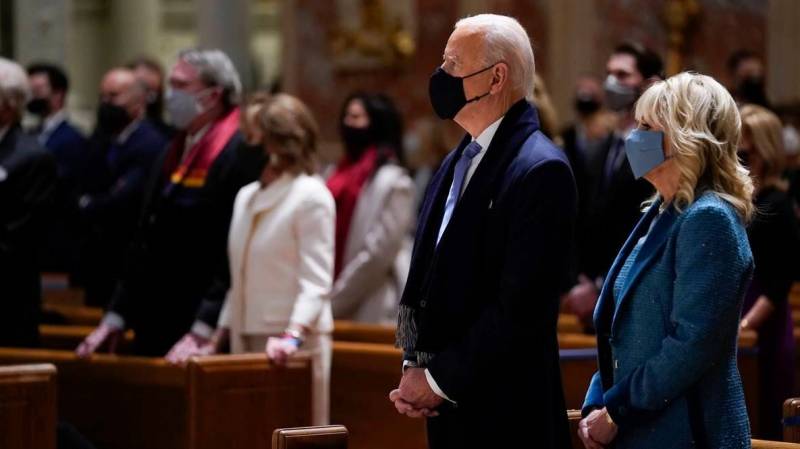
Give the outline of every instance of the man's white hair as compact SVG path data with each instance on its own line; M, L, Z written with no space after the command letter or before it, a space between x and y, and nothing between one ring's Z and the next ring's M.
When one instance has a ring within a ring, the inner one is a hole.
M15 109L20 118L24 112L27 102L30 97L30 90L27 73L20 65L13 61L0 57L0 107L9 107Z
M223 51L214 49L207 50L195 49L189 49L179 52L179 59L184 61L196 68L202 81L209 86L220 86L223 90L223 101L227 107L239 104L242 91L242 86L238 72L230 59Z
M483 36L485 43L484 66L504 61L509 67L509 80L513 94L523 96L531 102L534 86L535 62L532 48L528 34L516 19L507 16L491 14L482 14L464 18L456 22L455 29L463 28L479 33Z

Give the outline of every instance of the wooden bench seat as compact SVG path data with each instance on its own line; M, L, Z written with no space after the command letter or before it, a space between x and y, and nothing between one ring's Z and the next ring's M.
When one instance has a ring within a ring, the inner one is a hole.
M334 324L333 339L337 341L344 341L368 343L388 344L393 345L395 342L396 327L392 325L385 325L373 324L342 320L336 320ZM583 329L575 315L565 314L559 314L558 329L559 333L569 334L582 335Z
M96 446L111 449L208 449L226 447L265 449L270 448L272 431L276 428L301 426L310 424L310 362L306 359L295 359L285 368L272 367L263 354L194 358L184 367L173 366L160 359L102 355L97 355L89 360L80 360L70 351L16 349L0 348L0 364L38 363L45 362L54 364L58 370L58 406L60 418L72 424Z
M338 425L332 425L328 426L320 426L282 429L277 429L273 432L272 443L272 449L347 449L348 445L348 431L344 426Z
M56 368L51 363L0 367L0 448L9 449L56 449Z
M104 313L103 309L95 307L77 306L65 304L53 303L42 303L43 323L52 324L79 325L96 327L100 322Z

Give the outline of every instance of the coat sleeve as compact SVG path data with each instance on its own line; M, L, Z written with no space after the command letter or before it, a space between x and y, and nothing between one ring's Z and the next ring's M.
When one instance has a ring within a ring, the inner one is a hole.
M555 348L555 326L558 310L559 292L568 275L569 260L576 209L576 196L574 180L568 163L558 160L548 160L531 167L521 178L513 195L506 240L503 244L502 276L498 287L496 300L485 309L464 338L436 355L428 365L429 371L442 391L453 401L459 402L473 390L484 388L478 374L487 367L502 376L504 370L513 368L506 361L519 356L516 351L524 347L532 359L545 358L551 349L547 341ZM542 344L529 345L532 340ZM515 373L507 372L509 377Z
M309 328L314 328L325 307L329 306L333 274L334 254L335 208L332 198L327 197L323 200L319 199L305 201L298 213L294 229L295 237L299 243L299 268L298 272L299 294L294 303L290 323L299 325Z
M621 427L666 408L672 400L683 395L713 365L719 362L721 354L726 354L735 343L737 336L741 294L752 273L752 260L742 256L741 245L747 245L737 237L736 227L740 226L732 215L718 206L702 206L688 212L677 237L673 304L670 320L674 329L662 342L660 351L613 385L604 395L603 401L614 421Z
M34 156L27 157L5 182L13 182L20 187L14 190L17 200L18 207L10 207L6 204L6 210L0 213L0 254L14 254L20 251L27 251L29 245L36 239L38 230L52 207L57 182L55 161L50 154L42 152Z
M408 232L412 218L413 191L410 179L404 177L391 191L385 205L376 222L369 227L362 249L342 270L334 285L332 293L332 304L334 317L351 317L358 308L361 300L365 298L385 281L387 273L393 266L396 257Z
M603 391L601 377L599 371L596 371L592 377L587 391L584 403L581 410L584 417L590 413L594 409L604 407L603 400Z

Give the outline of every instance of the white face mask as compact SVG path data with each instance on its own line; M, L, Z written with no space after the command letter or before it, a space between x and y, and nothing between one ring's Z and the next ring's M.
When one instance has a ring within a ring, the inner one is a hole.
M202 91L196 94L190 93L184 90L171 88L167 90L165 97L166 103L165 105L174 126L178 129L185 130L192 121L199 115L205 111L199 101L198 97L204 94L208 89Z
M604 88L606 96L606 103L609 109L613 111L623 111L630 108L635 102L637 98L637 92L634 88L624 85L613 75L609 74L604 83Z

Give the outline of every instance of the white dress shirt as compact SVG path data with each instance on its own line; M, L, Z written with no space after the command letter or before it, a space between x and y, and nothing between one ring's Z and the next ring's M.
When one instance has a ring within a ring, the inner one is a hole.
M2 141L9 130L10 128L10 126L3 126L5 127L0 127L0 142Z
M481 148L480 152L472 159L463 183L462 190L459 194L459 198L466 189L468 184L476 171L481 161L485 155L504 117L503 116L488 126L477 138L473 138L473 141L477 141ZM454 403L439 387L430 373L428 369L425 369L425 375L431 389L439 396L449 401Z

